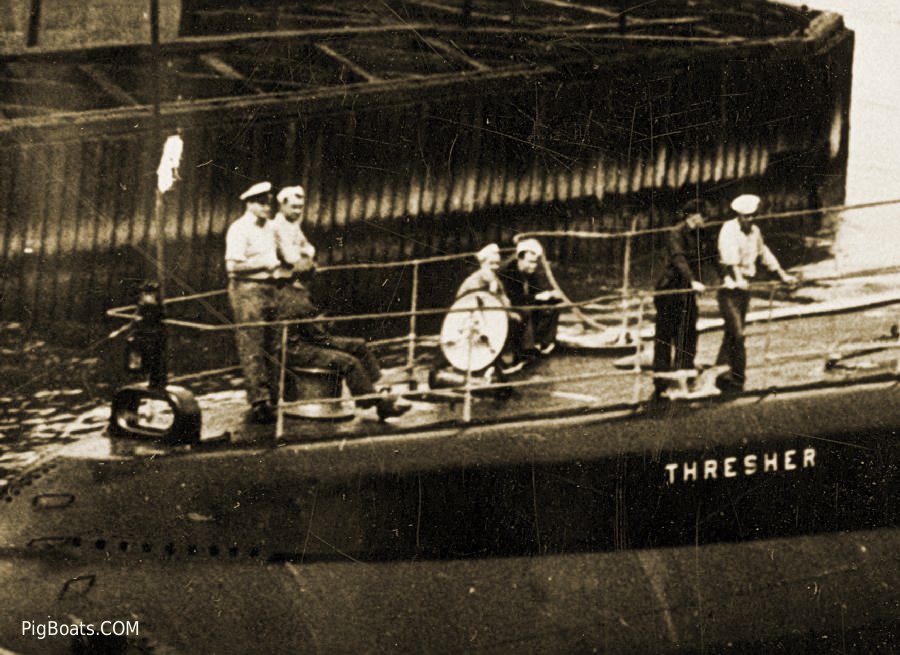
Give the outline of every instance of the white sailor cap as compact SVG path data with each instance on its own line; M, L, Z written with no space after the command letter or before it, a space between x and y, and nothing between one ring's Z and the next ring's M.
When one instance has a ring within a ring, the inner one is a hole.
M761 200L759 196L752 194L743 194L735 198L730 205L732 210L739 214L746 215L750 215L756 213L759 207Z
M476 258L479 263L483 263L492 259L499 258L500 256L500 251L499 246L495 243L491 243L486 246L476 253Z
M294 186L288 186L283 188L278 192L277 197L278 202L283 204L290 199L305 199L305 191L303 187L299 185Z
M242 193L239 197L240 200L246 201L254 199L256 196L260 196L271 193L272 189L272 184L266 180L255 184Z
M530 252L539 257L543 255L544 252L540 242L532 238L520 240L516 245L516 257L520 256L523 252Z

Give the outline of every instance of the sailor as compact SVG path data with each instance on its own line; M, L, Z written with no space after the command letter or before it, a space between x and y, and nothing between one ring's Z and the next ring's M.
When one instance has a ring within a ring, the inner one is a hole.
M282 188L277 197L281 209L272 221L275 231L277 252L280 265L275 274L276 280L277 319L301 319L315 317L319 312L312 300L309 289L315 269L315 248L303 234L301 226L305 203L305 193L301 185ZM331 335L321 322L295 324L289 329L286 362L287 369L316 368L331 370L345 380L352 395L371 395L375 393L375 386L381 375L379 363L363 339ZM367 407L375 406L379 417L383 419L399 416L408 411L410 405L400 405L388 397L357 401L358 406Z
M280 265L275 273L277 293L277 319L284 320L309 318L318 314L319 310L311 296L311 285L314 277L316 248L307 238L302 230L302 225L305 208L305 192L302 185L283 187L277 194L279 209L272 222L275 233L277 255ZM317 339L325 334L318 323L305 324L303 331L309 339L314 332ZM301 333L297 330L293 330L294 335Z
M326 369L332 371L346 381L349 390L353 396L370 396L376 393L376 385L381 376L381 370L378 361L362 338L342 337L332 335L319 323L302 323L293 325L289 332L286 364L288 369L313 368ZM357 406L365 408L374 406L380 420L401 416L411 408L408 404L401 404L386 396L356 400Z
M499 277L510 302L513 307L543 305L548 307L521 311L514 314L510 323L510 339L513 356L512 364L506 368L504 372L513 372L522 368L526 362L538 355L549 355L555 348L560 310L551 306L561 301L559 293L552 288L539 265L544 254L541 244L536 239L523 239L516 244L515 256L500 269Z
M717 359L717 364L729 364L731 372L719 380L719 386L726 391L741 391L745 381L746 358L744 329L749 300L749 282L756 274L757 260L786 283L794 283L797 279L783 270L777 259L765 244L760 229L752 222L762 200L756 195L744 194L735 198L730 205L736 216L723 224L718 237L718 255L723 277L722 287L716 295L724 323L724 335Z
M500 249L496 243L491 243L480 250L475 256L480 267L465 279L456 292L456 300L466 295L479 292L489 294L497 299L502 307L508 309L511 305L504 288L498 276L501 263ZM509 311L505 313L510 325L506 340L502 345L500 367L503 371L502 360L506 359L512 362L514 357L511 349L513 345L509 335L518 330L518 325L513 325L514 322L521 323L521 315L516 312ZM492 375L494 368L489 368L488 376ZM500 316L498 312L489 316ZM489 325L495 324L490 320ZM521 370L521 366L514 370ZM507 368L511 365L507 362Z
M245 211L228 229L226 234L225 265L229 279L228 292L235 322L243 323L273 320L276 312L276 283L275 274L280 265L277 253L275 229L272 224L272 186L269 181L254 184L239 196L245 204ZM275 418L271 398L270 380L274 378L268 369L275 364L267 353L268 331L263 327L249 327L236 330L236 343L245 381L248 402L251 406L250 421L258 423L271 423Z
M310 284L314 273L316 250L303 233L302 226L305 203L305 191L301 185L284 187L277 193L279 208L272 222L276 236L277 253L281 266L275 271L275 278L279 281L277 295L278 319L287 319L309 314L314 308L311 297Z
M301 185L283 187L277 194L279 206L279 212L275 215L274 224L277 229L277 238L279 257L294 273L309 273L314 269L316 249L308 240L302 231L302 226L305 209L305 190Z
M698 339L697 330L697 294L704 293L706 286L701 282L704 247L702 230L708 213L705 201L695 198L682 205L677 212L681 220L666 234L667 264L656 284L656 289L659 293L654 298L656 317L653 368L654 372L693 369ZM665 389L665 382L657 379L656 391L659 396Z
M475 256L480 267L465 279L456 292L456 299L469 293L477 291L484 291L498 297L504 305L509 306L510 302L506 295L505 290L498 277L501 261L500 249L496 243L491 243L480 250Z

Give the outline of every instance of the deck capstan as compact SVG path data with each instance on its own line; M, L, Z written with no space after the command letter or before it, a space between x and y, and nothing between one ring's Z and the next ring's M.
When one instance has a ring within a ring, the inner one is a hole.
M125 329L130 330L126 340L125 367L130 373L146 376L146 382L124 386L116 391L112 400L108 432L112 438L148 438L168 445L198 443L201 435L201 410L192 393L184 387L168 384L167 359L167 341L164 304L158 284L146 283L142 288L136 308L137 316Z

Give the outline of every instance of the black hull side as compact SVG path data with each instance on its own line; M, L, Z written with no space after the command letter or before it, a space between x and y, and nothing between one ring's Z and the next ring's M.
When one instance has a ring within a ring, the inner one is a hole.
M273 650L367 651L374 630L382 647L448 652L472 646L490 650L577 651L685 650L772 638L815 639L843 621L844 628L880 635L895 622L898 598L896 477L900 404L895 380L853 386L799 390L629 418L589 414L536 421L447 429L355 441L121 457L80 446L82 456L58 458L12 485L0 512L4 581L15 590L17 601L0 612L4 635L17 634L19 622L33 615L74 616L93 621L125 614L142 617L160 641L188 651L196 628L171 613L186 602L199 626L221 612L230 617L234 652L244 652L254 625ZM27 640L3 644L35 652ZM346 620L352 628L332 634ZM292 627L302 619L308 632Z
M897 551L900 533L895 529L694 547L493 559L411 560L362 564L354 561L273 563L245 559L219 561L207 557L169 562L160 559L96 560L91 563L28 558L3 563L4 587L17 601L2 610L2 645L18 653L72 653L73 638L21 636L21 620L71 622L74 616L99 627L103 620L139 621L139 635L105 643L133 648L127 652L190 653L473 653L654 653L745 652L890 653L896 642L900 581Z

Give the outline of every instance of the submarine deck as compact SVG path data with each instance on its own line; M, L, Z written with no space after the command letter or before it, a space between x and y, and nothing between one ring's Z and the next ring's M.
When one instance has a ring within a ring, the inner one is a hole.
M877 342L897 319L900 303L883 307L839 314L751 324L747 326L748 371L745 395L756 399L770 390L810 386L849 385L878 373L890 374L896 371L899 353L892 341ZM641 375L614 367L615 358L583 352L557 352L534 363L509 380L511 393L502 399L484 392L473 395L472 422L479 423L531 420L543 417L595 411L607 408L629 413L645 411L643 403L652 393L652 376L645 371ZM440 397L428 402L414 396L411 410L404 416L380 423L373 410L357 410L355 418L341 423L285 417L283 440L294 441L372 437L448 427L462 422L464 394L442 389ZM232 441L254 441L274 436L275 427L251 425L244 421L247 409L242 392L224 391L199 397L204 416L203 440L212 440L228 434ZM714 363L722 332L715 330L700 335L697 363ZM858 355L826 368L826 360L836 349L837 344L859 343ZM876 347L882 342L886 349L872 352L865 345ZM422 389L426 371L416 371Z

